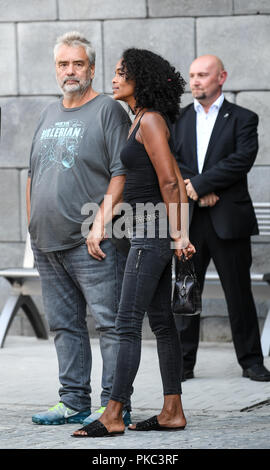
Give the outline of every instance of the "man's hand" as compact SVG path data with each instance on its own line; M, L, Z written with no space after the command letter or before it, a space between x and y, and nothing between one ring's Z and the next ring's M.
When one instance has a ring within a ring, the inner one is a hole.
M104 231L102 231L100 227L98 227L93 224L92 228L90 231L86 240L86 244L88 249L88 253L94 258L100 261L104 259L107 255L101 250L100 245L101 241L105 239L106 237L104 233Z
M218 202L219 198L215 193L210 193L204 196L199 199L199 206L202 207L212 207Z
M106 224L110 222L114 214L114 210L117 205L122 201L122 197L125 180L125 175L120 175L111 178L107 191L96 215L94 222L86 240L87 245L89 254L94 258L100 261L106 258L106 254L100 249L100 244L104 239L108 238L105 232L105 228Z
M212 207L218 202L219 198L215 193L211 193L207 194L204 196L199 199L199 198L197 193L193 187L192 183L191 183L190 179L185 179L184 181L186 185L186 189L188 197L189 197L195 201L198 201L198 198L199 200L199 205L202 207Z
M188 197L189 197L195 201L199 200L198 199L198 195L193 187L192 182L191 184L190 179L185 179L184 181L186 185L186 189Z

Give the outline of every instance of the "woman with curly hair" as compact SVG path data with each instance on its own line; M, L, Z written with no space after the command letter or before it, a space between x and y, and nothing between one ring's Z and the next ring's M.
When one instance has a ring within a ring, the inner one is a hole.
M139 431L162 430L184 430L186 423L181 401L181 351L177 332L171 308L171 264L173 255L191 257L195 250L181 226L180 203L188 203L185 186L171 149L170 122L174 121L179 111L180 98L184 90L185 83L180 74L166 60L150 51L132 48L125 51L122 58L116 66L115 76L112 82L114 98L127 103L135 115L126 144L121 153L121 159L127 169L123 200L132 207L132 224L131 247L127 259L116 326L120 336L120 345L114 378L114 383L110 401L100 419L89 424L74 433L73 437L98 437L124 433L125 427L122 417L123 405L130 395L139 365L141 352L141 332L144 315L147 311L151 328L156 337L159 362L163 388L164 402L162 410L159 415L129 426L128 430ZM164 213L154 211L145 217L137 213L136 209L150 203L164 207ZM162 216L166 222L166 233L162 232ZM155 230L148 237L149 223ZM177 208L175 212L168 209L172 206Z

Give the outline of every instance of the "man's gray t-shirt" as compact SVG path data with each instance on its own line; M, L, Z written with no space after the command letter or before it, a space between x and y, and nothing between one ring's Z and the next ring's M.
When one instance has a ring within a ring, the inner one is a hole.
M93 202L99 205L103 200L109 184L112 177L125 174L125 170L120 160L120 152L126 141L130 124L128 115L120 104L109 97L101 94L97 96L79 108L65 108L62 104L62 99L49 105L42 113L32 144L29 172L31 179L31 215L29 229L32 240L41 251L48 252L72 248L84 242L80 227L87 216L80 213L84 204Z

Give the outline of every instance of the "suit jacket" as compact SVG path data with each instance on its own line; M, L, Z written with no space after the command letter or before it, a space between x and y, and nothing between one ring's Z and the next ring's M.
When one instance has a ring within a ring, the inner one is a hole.
M175 151L175 156L179 165L181 173L184 179L189 178L199 197L212 192L216 193L220 198L214 207L208 209L210 214L215 231L220 238L225 239L245 238L258 233L258 227L253 205L248 190L247 175L255 160L258 149L258 138L257 133L258 117L254 112L229 102L225 98L216 120L209 143L202 172L198 174L197 157L196 128L196 114L193 103L181 110L180 116L172 128ZM191 204L190 222L192 222L192 217L194 202L190 200Z

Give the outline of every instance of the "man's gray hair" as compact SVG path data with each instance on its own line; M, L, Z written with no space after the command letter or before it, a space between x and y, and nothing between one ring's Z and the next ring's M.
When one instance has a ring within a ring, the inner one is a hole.
M73 47L80 46L84 47L86 53L89 59L90 65L94 65L95 63L95 51L90 41L89 41L80 33L76 31L72 31L66 33L58 38L54 47L54 59L56 59L56 57L58 50L60 46L65 45Z

